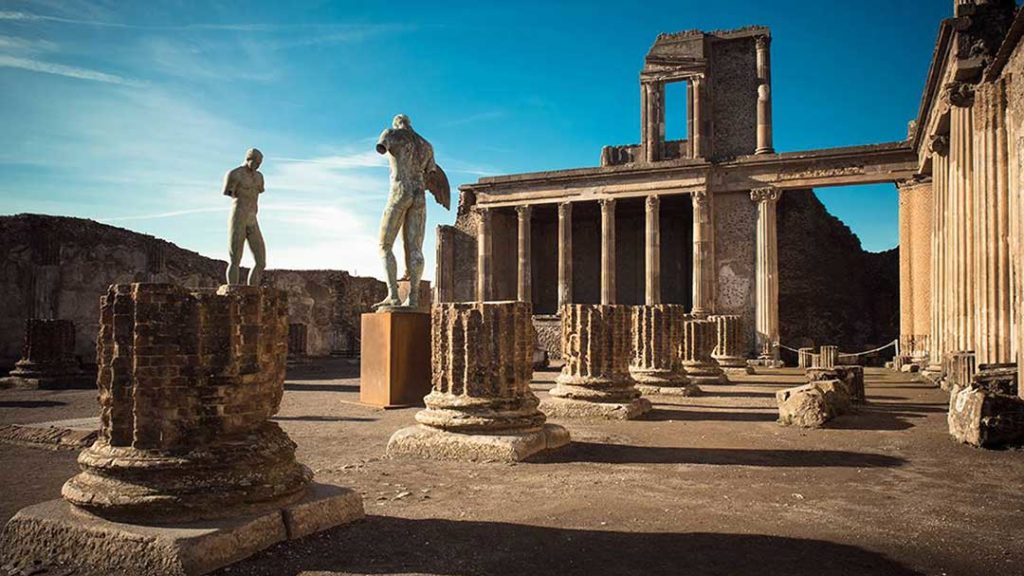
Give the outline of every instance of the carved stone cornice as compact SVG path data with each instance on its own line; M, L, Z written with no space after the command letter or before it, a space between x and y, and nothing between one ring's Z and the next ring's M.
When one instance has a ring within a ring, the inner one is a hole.
M758 203L765 202L776 202L780 199L782 191L780 189L773 187L763 187L761 188L755 188L750 191L751 200Z
M962 81L954 81L944 85L944 90L950 104L955 107L968 107L973 106L975 89L975 84Z

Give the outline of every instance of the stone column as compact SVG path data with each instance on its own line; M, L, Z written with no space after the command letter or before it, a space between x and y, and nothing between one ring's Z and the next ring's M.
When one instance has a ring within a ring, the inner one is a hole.
M541 409L549 416L618 419L633 419L652 409L648 400L642 399L628 370L632 354L631 323L631 307L620 305L571 304L561 308L562 342L564 366L548 399L543 401Z
M803 369L808 368L812 366L812 360L814 355L813 348L809 347L803 347L798 350L798 367Z
M691 196L693 209L693 249L692 253L693 295L693 307L692 314L696 316L705 316L712 311L711 299L713 287L713 272L711 268L711 249L712 243L710 235L709 199L707 191L695 191Z
M771 78L770 69L770 36L763 35L755 37L756 45L756 61L758 84L757 117L757 146L754 154L762 154L773 153L772 136Z
M25 333L21 357L8 377L0 378L0 388L9 387L50 389L77 388L94 388L96 379L83 373L75 353L75 326L71 320L49 320L30 318L25 322Z
M601 304L606 305L616 304L616 258L615 227L615 198L604 198L599 200L601 211Z
M517 299L522 302L532 302L531 240L531 216L532 208L528 204L516 207L518 218L518 262L517 285Z
M976 246L975 259L976 347L977 364L1014 363L1010 260L1009 249L1009 196L1006 118L1006 96L1004 84L1002 80L980 85L976 92L974 109L974 161L975 234Z
M477 300L481 302L486 301L491 298L493 281L491 268L492 260L492 214L490 208L478 207L477 209L479 218L478 225L477 246L478 250L477 271Z
M658 196L653 195L646 197L645 206L645 304L651 306L661 304L660 239L660 226L659 209L660 201Z
M834 368L838 363L838 359L839 355L837 346L831 345L824 345L820 347L820 352L818 356L818 361L815 367L820 368Z
M558 206L558 299L559 309L573 301L573 261L572 230L572 204L568 202L561 202Z
M949 203L948 176L948 138L944 136L936 136L929 143L932 159L933 193L931 239L930 311L929 364L926 371L926 376L935 379L941 376L943 360L948 340L946 333L948 312L950 305L949 299L948 254L950 247L947 234L947 224Z
M629 372L637 383L637 388L644 394L669 394L687 396L696 394L700 390L690 385L689 379L683 370L679 354L682 343L683 322L686 317L684 306L667 304L633 307L632 325L633 357Z
M927 362L930 327L930 306L932 210L932 180L915 178L898 184L899 196L899 218L900 234L899 245L900 267L900 355L916 362Z
M101 300L97 349L100 419L98 439L78 456L80 472L63 485L61 500L23 508L5 528L0 540L5 561L39 559L74 566L77 574L205 574L285 540L298 538L363 517L362 498L354 491L334 486L311 485L312 471L295 460L296 445L272 418L277 412L283 395L288 338L287 292L253 286L222 286L218 291L193 291L171 284L122 284L112 286Z
M692 105L692 124L690 132L691 144L691 148L694 158L703 158L705 154L703 132L704 128L703 123L704 114L703 105L704 100L703 95L703 76L694 76L691 80L692 90L690 91L693 100Z
M682 365L692 383L696 386L703 384L721 384L726 383L724 373L712 356L717 337L715 323L710 320L691 317L683 322L683 338L681 352Z
M654 162L662 159L662 151L665 138L665 82L651 81L641 83L642 113L642 134L641 145L642 151L641 156L645 162Z
M913 292L911 288L911 257L912 243L911 214L909 208L910 202L909 198L910 192L909 183L897 183L898 192L899 270L899 355L909 355L907 349L912 342L914 322L913 317Z
M716 344L712 356L721 368L728 374L745 374L753 373L753 369L749 367L745 356L748 349L748 342L741 315L715 315L708 318L716 326Z
M770 361L777 361L779 357L778 344L779 331L778 316L778 268L777 245L776 214L777 203L781 196L781 191L774 187L751 189L751 198L758 204L758 216L756 234L756 329L761 358Z
M531 304L524 302L446 303L432 308L431 326L432 362L432 391L424 399L426 408L415 415L419 425L400 430L391 437L386 451L389 457L409 456L447 460L481 460L520 461L539 451L567 445L570 437L563 427L545 424L546 416L538 409L539 401L530 388L534 342Z
M951 221L955 229L953 240L954 259L953 264L954 323L953 334L956 352L973 350L975 346L975 316L977 311L975 300L975 261L974 212L975 196L973 188L973 123L972 119L973 93L970 89L959 89L951 86L950 104L950 152L949 156L950 180L954 203Z

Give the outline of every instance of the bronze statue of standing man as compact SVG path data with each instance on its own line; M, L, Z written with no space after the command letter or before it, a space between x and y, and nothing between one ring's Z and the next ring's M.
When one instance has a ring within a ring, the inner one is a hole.
M257 219L259 195L264 192L265 187L263 175L258 170L264 157L258 149L252 148L247 151L244 164L228 172L226 176L223 193L233 198L233 205L229 222L229 258L230 262L227 272L227 284L239 284L240 263L246 241L256 261L248 276L248 285L258 286L266 264L265 245Z
M390 193L382 217L379 235L379 248L386 272L388 296L373 307L378 310L418 307L419 286L424 267L423 246L426 218L425 190L430 190L439 204L448 209L450 205L450 190L446 175L435 163L433 149L429 142L413 130L409 118L402 113L394 117L391 128L382 133L376 145L377 153L388 155L390 166ZM397 263L393 251L393 246L400 229L402 233L409 290L405 303L400 300L398 288Z

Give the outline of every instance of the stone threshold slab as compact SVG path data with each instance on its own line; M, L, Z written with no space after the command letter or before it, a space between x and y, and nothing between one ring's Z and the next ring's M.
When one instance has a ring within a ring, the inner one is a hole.
M468 434L444 431L421 425L404 428L394 433L388 443L386 454L389 458L411 457L438 460L516 462L522 461L538 453L563 447L570 443L570 435L564 427L546 423L540 431L511 434Z
M75 576L104 576L112 574L158 574L162 576L199 576L239 561L282 541L291 540L363 518L364 514L361 496L351 489L330 485L313 483L302 500L277 510L235 518L179 524L141 525L109 521L75 507L60 498L21 509L7 524L0 539L0 565L17 566L40 562L74 568Z
M652 410L652 404L648 399L638 398L626 403L616 403L594 402L574 399L554 397L549 397L542 400L539 409L551 418L583 419L626 420L635 419Z

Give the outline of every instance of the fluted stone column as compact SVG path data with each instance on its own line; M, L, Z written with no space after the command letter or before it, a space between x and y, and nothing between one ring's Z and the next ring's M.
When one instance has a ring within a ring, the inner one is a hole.
M683 367L691 382L696 386L704 384L719 384L726 383L726 378L721 368L713 358L712 353L716 345L717 336L715 323L711 320L692 317L683 322L683 338L681 350L681 358Z
M565 445L570 439L564 428L545 423L547 417L538 409L539 401L529 387L532 374L533 333L531 304L524 302L489 302L485 303L442 303L432 309L432 391L424 399L426 409L415 414L419 425L397 431L388 442L387 455L391 457L408 456L447 460L483 460L520 461L540 451Z
M924 374L934 381L941 376L943 360L947 345L947 320L950 307L949 295L948 255L950 248L947 236L947 227L949 203L948 170L948 136L936 136L928 143L932 158L932 203L930 297L929 363Z
M573 301L573 285L572 206L571 202L561 202L558 207L558 301L559 309Z
M532 302L531 238L531 218L532 208L528 205L516 207L518 219L518 258L517 281L517 299L522 302Z
M749 367L745 356L748 349L747 333L743 325L742 317L738 315L714 315L707 318L716 324L716 345L711 355L726 374L746 374L753 373L753 369Z
M693 211L693 249L692 253L693 293L693 315L703 317L712 312L713 274L711 257L712 251L712 246L709 203L708 193L702 190L694 192L691 196Z
M818 368L832 368L838 365L838 347L833 345L824 345L820 347L820 351L815 362L814 362L813 367Z
M813 364L813 359L814 355L813 348L809 347L803 347L798 350L798 368L810 368Z
M1000 81L980 85L975 93L974 114L974 159L975 237L976 243L975 262L976 344L975 351L978 364L1007 363L1014 362L1010 256L1009 251L1009 213L1008 150L1006 124L1006 95L1004 82Z
M600 199L601 217L601 304L607 305L616 304L616 254L615 231L615 199L611 198Z
M703 124L704 112L704 82L702 76L695 76L691 79L692 111L692 124L690 132L691 148L694 158L703 158L705 154L704 145L704 128Z
M575 418L633 419L650 410L650 402L642 398L629 371L629 366L632 355L631 320L631 307L622 305L571 304L561 308L563 368L549 397L542 402L542 411L551 416Z
M661 249L659 207L660 201L657 195L647 196L645 203L645 304L651 306L661 304L661 287L660 254Z
M932 179L915 178L898 184L899 196L899 216L900 236L899 245L900 267L900 355L916 363L928 363L931 302L932 219Z
M754 154L762 154L773 153L772 134L771 80L770 67L770 36L763 35L755 37L756 45L756 63L758 83L757 118L757 146Z
M477 300L481 302L491 299L493 278L491 267L492 263L492 214L489 208L477 207L479 217L477 243L478 252L477 271Z
M952 223L954 228L953 241L953 295L954 299L953 340L955 352L973 351L976 344L975 335L975 317L977 312L975 298L975 261L974 254L976 247L974 232L975 206L975 195L973 187L973 118L972 110L973 98L970 91L951 88L950 131L950 151L949 155L950 185L953 195Z
M680 355L683 333L683 323L686 317L684 306L669 304L633 307L632 326L633 350L633 359L629 369L640 391L644 394L667 394L687 396L699 393L699 388L692 386L682 367Z
M779 333L778 306L778 266L777 243L777 204L782 192L774 187L751 189L751 197L758 205L758 216L756 234L756 330L761 359L773 363L778 361L779 355L778 345Z

